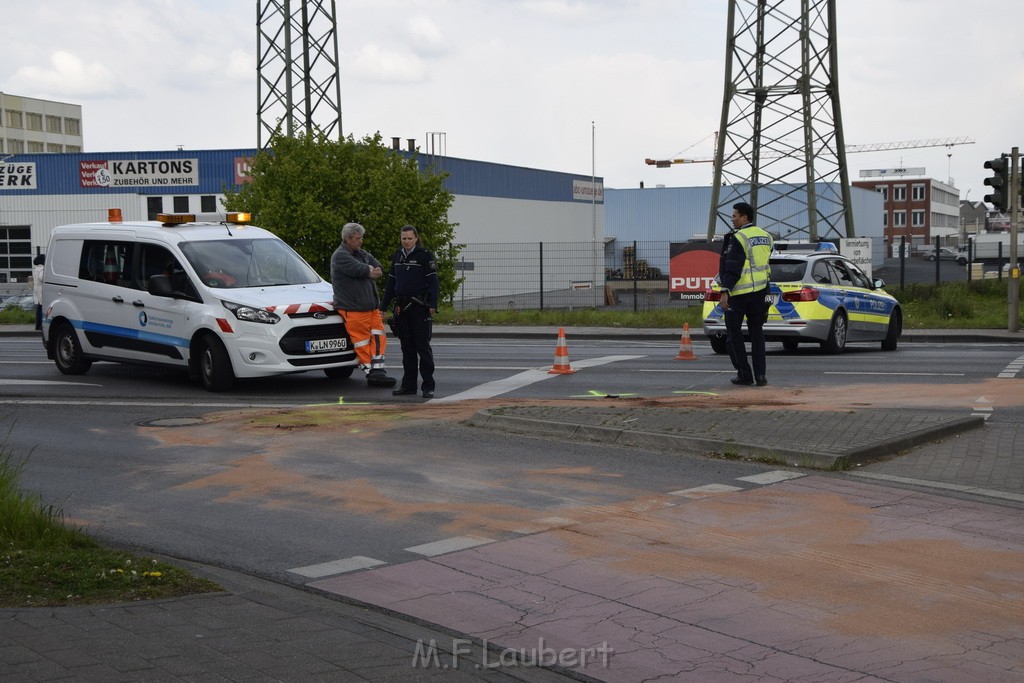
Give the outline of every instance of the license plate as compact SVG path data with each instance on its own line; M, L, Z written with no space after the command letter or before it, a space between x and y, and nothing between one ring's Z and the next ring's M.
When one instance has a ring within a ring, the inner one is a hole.
M343 338L311 340L305 342L305 351L308 353L313 353L335 351L347 349L347 339Z

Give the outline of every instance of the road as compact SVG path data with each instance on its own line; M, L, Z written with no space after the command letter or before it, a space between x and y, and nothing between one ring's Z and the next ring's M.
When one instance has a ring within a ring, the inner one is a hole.
M213 564L370 603L510 646L545 642L577 648L607 641L617 653L613 668L587 674L622 681L676 675L678 680L712 680L724 660L733 671L780 678L796 660L822 680L845 680L890 661L923 663L934 680L992 680L1022 665L1017 648L1024 600L1012 579L1024 571L1018 522L1024 501L988 496L985 491L1024 493L1024 482L999 471L977 472L979 463L1024 422L1019 380L1024 351L1019 344L906 344L891 354L870 343L831 357L810 346L790 354L771 344L768 388L732 387L728 360L696 342L697 361L674 361L678 345L666 342L573 340L567 344L574 375L551 375L554 341L438 338L438 399L398 398L356 380L335 383L313 373L241 383L231 392L211 395L176 373L97 363L85 377L61 377L33 339L0 338L0 401L6 406L9 452L29 456L23 483L106 541ZM912 407L963 415L984 410L989 420L973 447L951 439L845 474L809 472L695 454L570 442L470 428L463 421L485 405L607 402L609 396L668 401L678 395L820 411L823 430L851 406ZM940 461L974 468L935 474L932 485L903 481ZM942 487L983 476L973 492ZM875 680L914 680L880 672Z
M426 405L419 397L398 399L357 379L333 382L316 373L242 382L231 392L209 394L179 373L98 362L84 377L60 376L33 338L0 339L0 402L7 406L8 448L17 454L32 452L25 483L107 538L287 580L298 580L289 570L337 557L368 556L391 560L408 556L403 549L443 537L453 528L500 536L525 519L543 517L562 507L629 500L648 492L675 490L762 472L764 465L688 458L682 468L677 454L509 437L467 427L459 423L488 400L602 400L605 396L640 397L727 393L733 369L704 343L694 344L698 361L673 361L678 347L665 342L575 341L568 344L574 375L549 375L554 344L535 340L437 340L438 398ZM987 390L981 388L1022 355L1014 345L905 345L896 353L881 352L876 344L852 345L838 358L806 346L792 354L770 344L769 375L772 391L812 393L849 399L848 392L890 393L897 384L921 388L935 409L968 416ZM577 489L533 474L584 465L591 469L621 473L616 480L587 481ZM319 431L351 420L350 436L341 444L325 442ZM267 443L288 449L287 468L279 471L267 461ZM1023 420L1021 410L1004 406L990 416L991 425ZM380 414L333 410L339 404L355 408L380 405ZM265 497L276 485L284 492L270 504ZM408 422L408 427L390 428L393 421Z

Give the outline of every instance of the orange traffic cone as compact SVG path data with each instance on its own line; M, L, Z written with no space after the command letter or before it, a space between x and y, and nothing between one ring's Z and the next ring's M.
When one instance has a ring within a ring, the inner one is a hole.
M567 345L565 339L564 328L559 328L558 337L557 341L553 366L548 372L548 374L570 374L576 372L571 367L569 362Z
M680 342L680 349L678 355L673 359L678 360L696 360L697 358L694 354L692 348L692 344L689 331L688 323L684 323L683 333Z

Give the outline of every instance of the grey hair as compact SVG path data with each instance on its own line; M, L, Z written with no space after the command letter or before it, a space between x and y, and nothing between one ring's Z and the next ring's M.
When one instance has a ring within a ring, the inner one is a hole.
M341 231L341 236L343 242L354 236L362 236L365 232L365 228L357 223L351 222L344 225Z

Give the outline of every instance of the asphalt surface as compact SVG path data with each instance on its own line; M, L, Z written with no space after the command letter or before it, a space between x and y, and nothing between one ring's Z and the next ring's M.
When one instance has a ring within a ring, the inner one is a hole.
M478 412L471 423L485 428L648 447L694 449L762 460L780 467L756 478L673 493L630 508L555 519L520 538L389 567L320 577L301 590L223 569L177 562L220 583L225 592L121 605L0 610L0 681L273 680L639 680L659 677L663 680L1024 681L1024 534L1021 523L1024 494L985 485L995 477L1024 484L1024 431L1017 429L997 440L975 439L967 452L949 437L975 433L985 424L981 416L955 418L916 410L831 412L826 431L813 413L783 428L773 410L749 411L744 422L757 441L722 429L722 411L623 405L597 408L520 406ZM1024 332L910 330L901 343L981 342L1024 343ZM925 456L891 459L883 469L841 479L815 472L851 466L931 442ZM572 338L679 339L679 331L570 328ZM481 328L437 326L435 335L551 337L551 328ZM929 468L962 469L964 476L940 488L977 497L954 502L926 486ZM7 334L37 334L28 326L11 326Z

